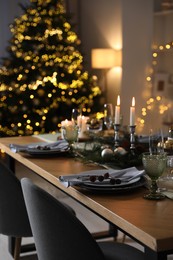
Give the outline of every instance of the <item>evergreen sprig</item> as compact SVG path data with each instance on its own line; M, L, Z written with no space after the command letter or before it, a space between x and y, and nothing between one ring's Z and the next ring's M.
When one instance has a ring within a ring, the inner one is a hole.
M76 157L81 160L85 163L89 163L104 164L112 168L126 168L134 166L139 167L142 165L142 149L139 153L138 149L132 152L133 151L128 150L127 153L123 154L119 153L113 153L107 156L102 156L102 152L104 149L104 145L100 143L96 142L97 143L92 144L92 151L88 149L87 150L87 146L82 149L80 149L76 150ZM109 148L113 151L113 146ZM106 143L105 146L106 148Z

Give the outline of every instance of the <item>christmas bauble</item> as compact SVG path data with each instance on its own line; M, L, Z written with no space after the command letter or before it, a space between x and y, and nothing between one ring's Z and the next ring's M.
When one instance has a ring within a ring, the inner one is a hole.
M122 147L117 147L114 151L115 156L116 154L119 155L124 155L128 152Z
M101 154L102 158L106 159L110 159L113 155L113 152L110 148L106 148L102 150Z

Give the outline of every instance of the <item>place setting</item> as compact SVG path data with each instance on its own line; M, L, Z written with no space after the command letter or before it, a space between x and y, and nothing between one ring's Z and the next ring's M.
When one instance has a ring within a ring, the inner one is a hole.
M144 175L145 174L144 170L139 170L138 171L136 167L131 167L129 168L120 170L110 169L112 168L106 169L101 169L82 172L79 174L74 174L62 176L59 177L60 182L67 188L71 186L77 186L83 189L94 192L101 192L105 193L116 192L123 192L135 189L144 185L144 180L145 182Z
M65 154L69 152L69 145L67 141L65 140L58 140L55 142L41 142L33 143L26 145L10 144L9 146L12 152L13 151L15 153L19 153L19 152L27 154L33 156L51 156L56 155Z

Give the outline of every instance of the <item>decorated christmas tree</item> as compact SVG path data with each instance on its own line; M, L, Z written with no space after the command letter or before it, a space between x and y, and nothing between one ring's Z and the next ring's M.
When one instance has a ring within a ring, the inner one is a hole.
M80 42L77 35L73 29L68 16L66 12L63 0L31 0L27 6L21 5L23 13L20 17L16 18L14 22L10 27L12 35L8 49L9 56L2 59L2 65L0 71L0 136L27 135L57 131L60 126L60 122L65 119L70 119L72 108L76 107L81 109L83 114L93 113L99 110L99 100L101 95L101 91L94 77L84 70L83 65L83 57L79 49Z

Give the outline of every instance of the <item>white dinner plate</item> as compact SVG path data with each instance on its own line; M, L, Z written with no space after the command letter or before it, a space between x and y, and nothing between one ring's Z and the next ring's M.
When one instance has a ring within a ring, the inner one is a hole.
M83 182L85 186L91 187L104 188L117 187L128 186L134 183L139 181L140 179L140 177L138 177L130 181L125 181L121 180L121 183L118 184L114 183L116 184L111 184L110 181L106 181L100 182L99 181L93 182L89 181Z
M110 187L94 186L89 186L84 184L86 183L81 184L80 187L85 190L92 191L90 192L102 193L100 194L105 193L120 193L129 192L134 190L145 185L146 183L146 181L144 177L141 177L138 181L131 184L132 185L122 186L113 186L113 185Z

